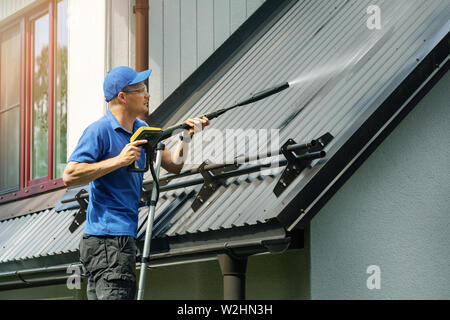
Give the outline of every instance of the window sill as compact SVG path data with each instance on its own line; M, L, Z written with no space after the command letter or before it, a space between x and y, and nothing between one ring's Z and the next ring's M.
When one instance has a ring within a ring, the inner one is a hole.
M65 187L61 178L54 180L50 181L46 181L38 184L27 187L17 191L4 194L0 194L0 204L1 204L29 197L34 196L38 194Z

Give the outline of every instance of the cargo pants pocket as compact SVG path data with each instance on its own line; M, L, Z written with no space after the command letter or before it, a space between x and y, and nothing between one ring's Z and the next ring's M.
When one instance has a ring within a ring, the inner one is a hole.
M97 293L98 299L103 300L133 300L135 295L136 287L136 283L135 279L132 275L126 274L121 274L114 272L104 274L102 278L97 282Z

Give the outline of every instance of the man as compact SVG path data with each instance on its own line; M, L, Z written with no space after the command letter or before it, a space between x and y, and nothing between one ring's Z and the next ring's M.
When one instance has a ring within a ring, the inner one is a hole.
M149 94L144 82L150 76L151 70L139 73L128 67L119 67L110 71L105 78L103 87L106 100L109 104L109 109L103 117L86 128L68 162L63 175L64 183L67 187L90 184L87 218L83 236L80 242L80 259L89 275L87 291L88 299L134 299L136 288L136 244L139 202L143 183L143 173L129 172L126 167L136 161L139 167L145 167L145 154L141 151L141 145L147 143L146 139L130 142L131 135L141 127L148 125L136 117L148 112ZM187 144L194 132L202 129L210 123L206 117L186 120L191 129L182 134L173 155L168 149L163 151L161 166L171 173L179 173L184 165L183 153L187 154Z

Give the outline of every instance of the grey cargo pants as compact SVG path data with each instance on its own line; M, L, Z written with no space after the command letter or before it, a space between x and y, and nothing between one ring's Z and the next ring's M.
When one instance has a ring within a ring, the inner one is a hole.
M130 236L96 236L83 234L80 244L80 260L88 277L87 296L89 300L130 300L134 299L136 291L136 242L134 238Z

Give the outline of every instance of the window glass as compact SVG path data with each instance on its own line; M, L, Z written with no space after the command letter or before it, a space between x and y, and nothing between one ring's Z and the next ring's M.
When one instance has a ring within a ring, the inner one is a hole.
M31 100L32 108L32 125L31 129L32 135L32 141L31 146L32 150L31 157L31 180L38 178L48 176L48 79L49 45L49 15L47 14L33 22L33 39L32 62L32 96Z
M56 69L55 86L56 90L55 103L55 122L54 126L55 130L55 178L61 178L66 164L67 156L67 80L68 58L68 40L67 17L67 0L59 2L57 6L57 20L56 37L57 41L56 46Z
M21 43L20 30L19 26L15 26L0 33L0 193L4 193L10 191L18 189L20 176L20 68L20 47Z
M2 52L1 57L1 76L0 111L8 108L19 104L20 100L20 30L18 25L1 34L0 38L2 42L1 47Z

